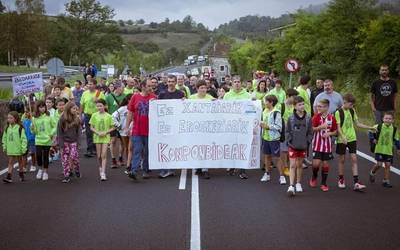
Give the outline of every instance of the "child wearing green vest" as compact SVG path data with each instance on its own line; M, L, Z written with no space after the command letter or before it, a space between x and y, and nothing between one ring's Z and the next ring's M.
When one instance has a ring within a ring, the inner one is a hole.
M19 115L16 111L11 111L7 117L7 123L2 137L2 141L3 149L6 154L8 158L8 170L6 178L2 180L6 183L12 183L12 176L13 166L15 162L19 162L19 172L20 180L24 182L24 173L23 169L24 167L23 160L22 156L26 153L27 149L27 140L23 126L21 123Z
M374 150L376 163L370 172L370 182L373 183L375 182L375 173L379 170L381 166L384 167L384 172L383 187L392 188L389 180L391 163L393 163L393 146L395 145L397 149L397 153L400 154L400 137L398 132L396 128L393 124L394 122L394 114L390 112L385 112L383 118L383 123L373 127L377 130L373 139L375 144Z

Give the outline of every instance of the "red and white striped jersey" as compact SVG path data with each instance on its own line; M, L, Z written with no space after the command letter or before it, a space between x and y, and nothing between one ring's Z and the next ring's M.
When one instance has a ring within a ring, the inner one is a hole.
M312 125L313 127L317 127L326 123L328 124L328 129L318 131L314 132L312 146L313 144L313 151L315 152L332 153L332 139L331 137L323 138L322 135L329 132L333 132L337 130L337 122L335 118L332 114L328 114L326 117L322 117L321 114L316 114L312 119Z

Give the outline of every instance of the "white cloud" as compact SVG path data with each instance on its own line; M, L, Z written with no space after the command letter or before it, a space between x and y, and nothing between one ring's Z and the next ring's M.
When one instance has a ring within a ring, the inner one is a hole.
M135 20L142 18L148 22L154 21L158 22L162 21L167 17L171 20L182 19L187 15L191 15L196 22L201 22L210 28L218 27L219 25L239 17L249 15L259 15L272 16L276 17L288 12L292 12L302 7L307 7L311 4L319 4L327 2L329 0L249 0L245 1L233 0L170 0L166 1L162 0L100 0L101 3L106 4L114 8L116 14L115 19L121 19L126 20L130 19ZM45 0L46 9L48 14L58 14L64 12L64 5L68 0ZM2 0L7 5L12 7L14 0Z

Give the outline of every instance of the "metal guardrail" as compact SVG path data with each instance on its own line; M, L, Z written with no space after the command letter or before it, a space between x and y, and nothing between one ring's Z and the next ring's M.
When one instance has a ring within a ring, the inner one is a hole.
M26 74L24 73L18 73L18 74L0 75L0 83L7 83L11 84L12 80L12 77L17 75L21 75ZM82 72L77 70L71 69L67 69L62 76L67 78L81 73ZM43 79L47 80L50 78L51 74L47 73L43 73ZM25 73L27 74L29 74L29 73Z

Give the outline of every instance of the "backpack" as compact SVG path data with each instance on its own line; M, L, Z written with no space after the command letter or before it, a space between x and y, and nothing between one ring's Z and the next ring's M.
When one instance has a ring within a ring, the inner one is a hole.
M381 131L382 127L382 123L378 125L377 130L374 134L374 132L369 132L369 136L370 140L369 139L370 145L370 149L372 153L375 153L376 143L378 141ZM397 127L394 126L393 129L393 140L395 140L396 133L397 131ZM374 140L376 141L374 144Z
M282 143L285 142L285 123L283 117L283 113L280 112L281 114L281 119L282 127L280 131L280 140L278 140ZM273 114L273 118L275 122L277 114L279 111L274 111ZM284 108L282 108L282 109L284 113ZM284 107L284 105L281 106Z
M339 109L335 112L339 112L340 124L340 128L342 128L344 124L345 114L344 115L344 110L341 108ZM349 109L350 113L352 117L353 122L354 120L355 113L354 109L350 108L352 109Z
M25 111L25 105L23 101L22 102L19 98L16 98L12 99L9 103L9 110L11 111L15 111L20 114L24 113Z

